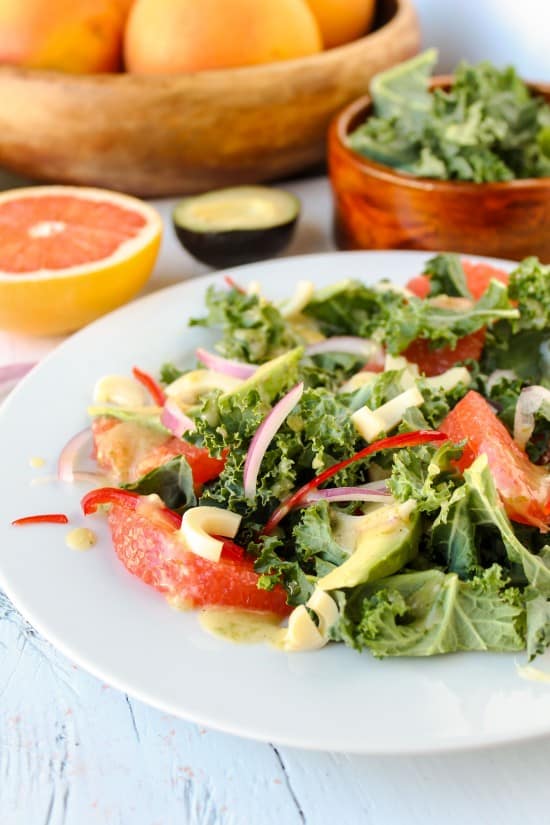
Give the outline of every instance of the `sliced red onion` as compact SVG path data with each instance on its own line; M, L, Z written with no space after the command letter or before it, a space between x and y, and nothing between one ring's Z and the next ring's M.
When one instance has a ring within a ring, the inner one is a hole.
M245 496L251 499L255 497L258 473L265 453L269 445L286 418L299 401L304 391L304 385L302 381L291 389L272 409L259 426L252 440L246 457L243 476L244 490Z
M386 482L383 480L357 486L317 489L312 491L305 500L305 504L312 504L319 501L325 500L331 502L350 502L354 501L375 502L379 502L384 499L393 498L387 486Z
M526 388L520 393L516 407L514 421L514 439L518 446L524 449L533 432L535 424L535 414L540 410L543 405L550 409L550 390L538 385L534 385Z
M305 348L305 354L309 356L330 353L347 353L363 358L367 361L373 358L381 356L382 351L382 347L377 343L371 340L355 336L334 336L313 344Z
M185 414L173 398L168 398L163 407L160 420L163 426L179 439L186 432L196 429L195 421Z
M209 352L201 348L197 348L196 352L196 356L208 369L237 378L246 379L253 375L257 371L258 367L252 364L226 359L214 353Z
M77 455L92 438L92 433L91 428L86 428L70 439L63 449L59 457L57 471L59 480L71 483L76 480L76 474L74 470L74 465Z
M18 362L0 366L0 390L5 385L13 383L19 380L31 370L36 364L36 362Z
M492 388L502 379L505 378L511 380L515 380L517 377L516 373L512 370L498 369L492 372L488 377L486 384L487 391L491 392Z

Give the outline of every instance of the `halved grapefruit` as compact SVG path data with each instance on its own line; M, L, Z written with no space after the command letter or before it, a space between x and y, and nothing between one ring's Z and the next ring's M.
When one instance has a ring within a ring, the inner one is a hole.
M162 221L155 209L138 199L106 190L64 186L43 186L0 192L0 328L40 335L65 333L80 327L129 300L143 285L150 275L158 253L162 231Z

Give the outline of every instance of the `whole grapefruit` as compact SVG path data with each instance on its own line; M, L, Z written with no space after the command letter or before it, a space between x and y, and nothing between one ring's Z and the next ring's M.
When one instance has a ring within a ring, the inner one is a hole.
M321 35L314 15L303 0L212 0L137 0L129 15L124 48L127 71L144 74L165 74L227 68L266 63L314 54L322 49Z

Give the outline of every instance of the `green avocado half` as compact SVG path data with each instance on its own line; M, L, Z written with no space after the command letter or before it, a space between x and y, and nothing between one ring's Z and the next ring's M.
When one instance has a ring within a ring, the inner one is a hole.
M293 235L300 211L300 201L293 195L283 190L261 186L242 186L211 191L200 195L185 198L176 205L173 212L173 222L176 235L186 250L197 259L213 267L224 268L273 257L287 246Z

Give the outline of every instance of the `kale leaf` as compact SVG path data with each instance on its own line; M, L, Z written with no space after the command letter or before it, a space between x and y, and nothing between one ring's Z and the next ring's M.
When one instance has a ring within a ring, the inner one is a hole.
M160 466L152 470L136 482L122 485L125 489L145 495L158 494L168 508L181 512L189 507L196 506L197 500L194 489L192 470L188 462L184 456L176 456Z
M428 276L430 280L430 289L429 296L445 295L455 297L460 297L472 299L471 293L467 284L466 278L459 255L451 253L446 253L437 255L426 263L424 270L424 274Z
M436 89L432 94L428 93L428 73L436 60L432 50L401 65L398 72L393 68L373 78L370 85L375 112L348 137L349 144L355 150L374 160L418 176L479 182L507 181L516 178L543 177L550 175L550 107L543 98L532 94L512 68L499 69L486 61L473 66L463 62L456 68L452 85L448 90Z
M390 353L397 354L405 350L412 341L420 338L428 340L434 348L456 345L458 339L500 319L516 319L519 313L510 305L506 286L496 281L492 281L483 296L469 308L445 308L413 296L407 296L391 291L380 291L356 281L346 281L328 290L319 290L305 308L304 313L317 319L323 332L328 335L351 335L371 338L384 344Z
M331 632L332 637L359 650L367 648L377 657L396 656L425 656L460 651L482 650L503 651L522 650L525 645L525 609L522 596L517 589L508 586L508 582L499 566L495 565L467 583L463 582L453 573L446 574L436 569L400 574L354 589L348 594L339 594L341 617Z
M543 596L550 597L550 546L543 548L539 554L532 553L518 539L498 494L485 455L481 455L464 473L465 482L468 488L470 512L473 523L478 527L482 526L498 530L510 564L520 566L527 581Z
M527 653L530 660L543 653L550 645L550 600L531 588L526 588L527 630Z
M461 456L462 448L446 441L442 446L424 445L412 448L406 448L395 452L391 474L388 481L389 489L397 500L403 502L413 498L420 512L431 513L439 512L441 508L447 507L452 494L461 481L460 474L452 467L452 461Z
M319 559L334 566L342 564L349 555L335 540L333 534L328 503L323 500L305 508L302 512L299 520L292 530L296 555L303 564L313 559L317 563ZM315 573L320 574L317 568ZM323 567L323 573L327 571Z
M210 285L206 294L207 317L190 320L190 326L201 326L219 329L223 334L216 348L226 357L252 363L260 364L270 360L300 344L301 340L273 303L263 300L259 295L243 293L236 289L220 289Z
M519 313L517 319L502 319L489 328L482 358L482 368L487 374L497 369L510 370L526 382L540 384L550 388L550 266L542 264L538 259L532 257L526 259L511 273L509 287L509 297L517 303Z
M286 549L284 540L279 536L267 536L263 535L248 545L248 552L256 556L255 569L260 575L258 586L263 589L270 590L281 583L287 592L287 603L294 606L305 603L313 592L313 581L306 574L296 559L285 558Z
M261 522L266 519L272 509L295 488L323 470L356 452L361 440L351 421L345 395L335 394L323 387L306 388L299 402L278 431L265 452L259 471L256 495L253 500L245 498L243 476L246 455L252 438L274 402L295 382L298 374L298 362L288 363L286 370L258 388L251 383L247 388L222 395L212 395L202 403L207 411L196 418L196 431L188 436L189 440L207 448L212 455L219 456L226 450L226 463L221 475L214 481L204 486L199 503L226 507ZM361 483L367 480L366 473L367 462L359 462L343 470L334 483L349 484Z
M172 383L176 380L183 375L183 371L178 368L171 362L166 362L161 366L160 373L160 379L162 383L168 385Z

